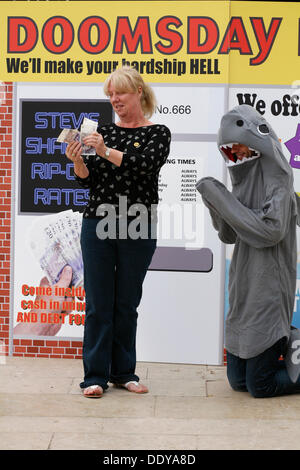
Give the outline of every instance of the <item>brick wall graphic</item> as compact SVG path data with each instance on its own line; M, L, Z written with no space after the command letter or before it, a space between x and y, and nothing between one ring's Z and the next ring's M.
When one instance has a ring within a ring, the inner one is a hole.
M11 204L12 152L12 102L13 88L12 83L0 82L0 248L0 303L1 307L0 316L0 345L1 347L0 354L8 354L9 330L9 316L10 276L10 252Z

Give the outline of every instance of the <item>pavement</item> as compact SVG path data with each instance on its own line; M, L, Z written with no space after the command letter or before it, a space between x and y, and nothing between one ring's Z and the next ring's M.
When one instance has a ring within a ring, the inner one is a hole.
M137 363L137 373L150 390L148 394L139 395L111 386L100 399L88 399L82 396L79 383L82 379L82 360L68 359L2 357L0 365L0 450L202 450L274 450L300 449L300 394L269 399L254 399L246 392L235 392L229 387L226 376L226 367L218 366L153 363Z

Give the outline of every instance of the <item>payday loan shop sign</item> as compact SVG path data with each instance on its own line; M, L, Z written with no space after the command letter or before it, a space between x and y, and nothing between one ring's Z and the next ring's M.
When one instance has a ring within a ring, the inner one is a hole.
M33 100L21 100L21 152L20 157L21 161L20 184L20 213L53 213L69 209L82 211L88 200L89 190L81 187L75 180L72 163L64 155L67 146L67 142L58 142L57 138L63 129L80 129L85 117L100 125L106 123L112 122L113 116L112 107L109 101L105 100L75 100L71 102L64 100L59 101Z
M44 4L40 2L1 2L0 34L2 50L0 61L1 81L61 81L100 81L116 67L126 64L134 66L152 82L164 81L198 83L204 82L223 83L228 81L236 83L269 83L275 81L281 83L295 80L289 65L294 61L299 60L300 50L299 40L300 30L299 16L296 5L286 2L272 4L272 8L265 2L187 1L157 2L149 1L137 2L111 1L87 2L69 1ZM231 73L229 77L229 57Z
M269 4L264 2L146 1L142 2L102 1L89 2L70 1L66 2L1 2L0 35L1 41L0 80L14 82L15 181L13 277L12 338L33 338L57 340L82 339L85 310L80 243L81 214L88 198L88 191L78 185L74 179L71 162L64 155L66 144L56 140L63 128L79 129L84 119L88 118L102 124L116 120L103 89L103 81L114 68L126 64L136 67L147 82L151 83L157 99L157 106L151 121L169 126L172 134L170 154L159 175L158 188L161 213L169 231L158 234L158 247L145 280L139 314L137 353L139 360L154 362L220 364L223 360L223 343L225 252L195 186L197 181L204 176L211 176L226 184L223 162L216 145L217 133L222 115L233 105L246 101L261 112L269 109L268 100L276 101L286 94L286 86L294 83L300 66L298 5L286 2ZM282 86L284 90L266 96L268 87ZM71 289L69 273L60 269L66 264L71 265L73 276ZM293 112L300 113L295 94ZM255 84L259 89L252 93L250 84ZM179 335L182 347L178 348Z

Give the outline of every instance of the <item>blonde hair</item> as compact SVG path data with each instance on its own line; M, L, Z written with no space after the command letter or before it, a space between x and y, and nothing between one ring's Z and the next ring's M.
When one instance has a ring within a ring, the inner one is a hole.
M124 66L111 73L104 83L104 93L109 97L109 93L108 89L110 84L112 84L118 92L126 92L124 93L137 92L140 86L142 90L141 101L141 106L145 117L150 118L155 111L156 103L156 99L154 93L152 89L149 85L145 83L142 77L136 69L128 66Z

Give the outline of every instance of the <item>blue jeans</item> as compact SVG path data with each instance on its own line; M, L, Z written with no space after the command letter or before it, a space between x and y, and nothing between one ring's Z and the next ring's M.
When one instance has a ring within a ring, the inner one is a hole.
M99 239L96 233L98 219L85 218L82 225L81 238L81 244L84 267L84 286L86 294L86 311L84 331L83 349L84 380L80 385L81 389L96 384L100 385L104 390L108 387L107 382L119 384L133 380L138 381L139 377L135 374L136 360L136 350L137 308L140 302L142 294L142 285L156 247L156 239L122 239L118 236L113 239Z
M259 355L249 359L242 359L232 354L227 351L227 374L228 380L232 388L237 391L248 391L254 398L261 398L272 397L296 393L300 393L300 376L295 384L290 379L286 369L284 360L279 360L280 356L285 353L286 339L282 338L271 347Z

